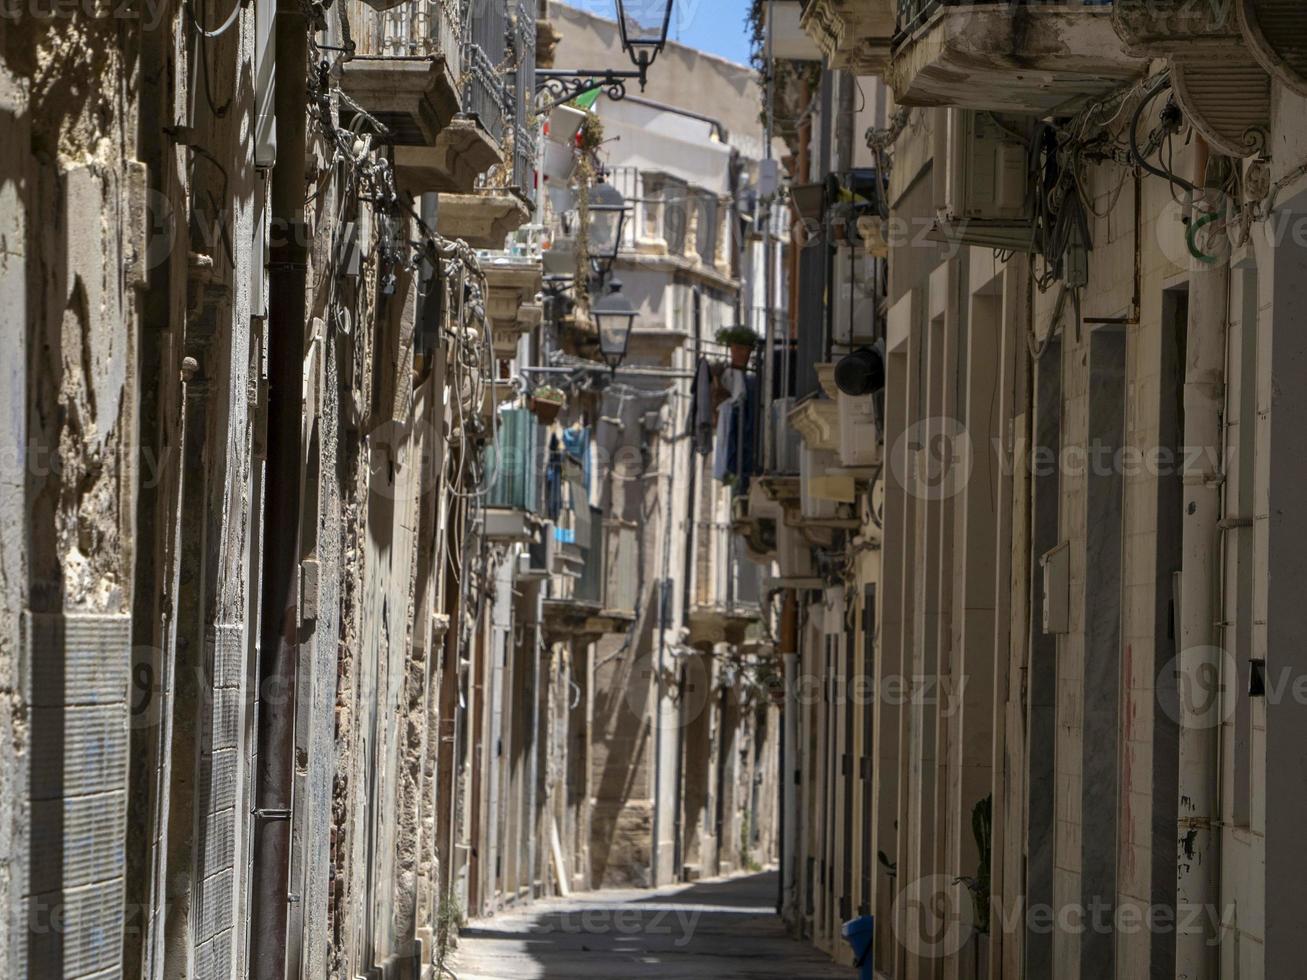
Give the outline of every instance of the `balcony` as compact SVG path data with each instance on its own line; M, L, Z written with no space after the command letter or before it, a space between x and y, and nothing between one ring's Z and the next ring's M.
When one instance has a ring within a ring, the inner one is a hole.
M538 425L534 416L526 409L509 409L499 412L496 440L486 451L485 504L483 533L487 540L509 542L528 542L535 538L538 525L544 471Z
M774 0L763 5L763 14L766 19L766 34L772 55L778 59L804 61L820 61L825 53L802 27L803 3L799 0Z
M677 257L692 265L727 277L731 271L727 258L727 234L723 225L728 212L716 195L707 189L693 186L677 176L658 171L641 171L632 167L614 167L609 179L633 209L622 234L622 248L641 255Z
M515 70L512 76L513 84L509 93L510 121L512 126L510 186L516 188L529 202L534 202L536 191L535 173L537 152L536 128L534 118L537 24L530 0L517 0L512 33Z
M688 619L691 644L731 643L736 644L743 642L748 629L760 619L761 588L761 567L749 560L745 543L735 535L730 522L700 521L696 526L694 575Z
M578 549L583 562L576 576L556 576L550 579L544 608L546 625L552 638L594 637L604 634L624 631L634 618L635 602L634 579L610 566L609 547L610 527L599 508L588 508L588 519L577 522L576 534ZM619 547L629 546L628 542L618 542Z
M519 338L541 324L543 309L538 297L542 283L542 271L540 261L532 258L505 255L482 261L487 285L486 313L491 323L494 352L497 358L507 360L516 356Z
M635 524L610 516L604 520L606 543L605 553L604 598L605 614L619 619L628 620L634 619L641 599L640 592L641 564L642 558L639 538L640 528Z
M508 236L529 220L534 200L534 169L536 146L531 111L535 72L535 18L526 0L499 0L474 5L462 54L464 115L486 133L499 155L494 165L472 185L464 184L441 198L437 228L443 236L462 239L475 248L503 250Z
M475 249L504 250L508 236L528 221L531 213L521 197L507 189L486 188L467 194L445 194L440 199L436 229L445 237L462 239Z
M1056 4L1013 4L1005 0L898 0L896 26L890 62L885 74L898 103L905 106L953 106L1023 114L1069 115L1086 103L1140 76L1147 68L1147 60L1130 54L1113 27L1113 3L1102 0L1069 0ZM886 1L864 2L859 7L885 9Z
M463 56L459 28L448 7L437 0L421 0L380 12L357 0L347 0L357 53L341 65L343 92L353 103L386 128L385 138L394 144L396 174L400 186L413 193L470 191L484 172L502 162L499 145L476 119L463 115ZM359 112L348 103L342 106L342 123L354 123Z
M845 69L860 75L877 75L883 72L889 59L891 43L896 33L895 14L890 0L806 0L802 5L801 25L828 60L831 67Z
M1233 4L1195 4L1188 0L1115 0L1112 16L1114 27L1130 53L1143 57L1169 58L1176 98L1190 121L1213 147L1230 156L1247 157L1265 151L1271 123L1271 76L1250 47Z

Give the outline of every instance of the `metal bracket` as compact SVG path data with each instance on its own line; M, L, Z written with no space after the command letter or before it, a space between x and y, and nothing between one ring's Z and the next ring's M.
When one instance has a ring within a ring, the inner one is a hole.
M536 113L541 114L572 101L580 96L593 91L602 89L614 102L626 98L626 81L633 79L640 79L642 88L644 81L642 73L638 70L550 70L538 69L536 73Z

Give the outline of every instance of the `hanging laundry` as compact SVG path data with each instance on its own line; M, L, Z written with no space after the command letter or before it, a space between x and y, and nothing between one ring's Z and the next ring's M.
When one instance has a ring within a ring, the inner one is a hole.
M562 509L562 455L561 444L556 433L550 437L548 460L546 471L546 515L549 520L556 522Z
M712 451L714 430L716 423L714 407L714 382L712 366L706 357L700 357L695 374L690 415L690 432L695 450L701 455L706 455Z
M576 425L563 431L563 444L568 456L580 463L582 467L583 485L588 492L590 488L592 467L590 448L590 430L587 426Z
M722 401L717 411L716 440L713 474L717 480L727 482L738 475L735 463L736 453L733 443L737 424L736 417L741 403L748 393L748 389L745 372L734 369L727 369L722 372L721 384L728 397Z

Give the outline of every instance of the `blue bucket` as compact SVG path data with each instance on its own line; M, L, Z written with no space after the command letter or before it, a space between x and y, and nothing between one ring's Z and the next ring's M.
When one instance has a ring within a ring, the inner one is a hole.
M842 926L841 935L850 946L854 955L854 965L858 968L860 980L874 980L873 946L874 926L874 916L864 915L847 922Z

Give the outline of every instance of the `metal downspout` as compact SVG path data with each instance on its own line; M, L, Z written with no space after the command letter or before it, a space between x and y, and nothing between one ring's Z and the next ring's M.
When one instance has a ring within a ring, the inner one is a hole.
M1185 359L1182 560L1179 624L1179 739L1176 922L1194 924L1176 929L1176 977L1185 980L1212 980L1217 974L1217 952L1208 912L1219 899L1220 818L1217 765L1223 707L1220 678L1224 657L1215 645L1216 597L1216 562L1221 504L1220 448L1229 293L1229 256L1222 255L1213 262L1195 258L1192 269ZM1224 199L1219 189L1229 162L1210 154L1199 137L1195 154L1195 185L1208 191L1193 205L1191 222L1222 208Z
M299 550L301 438L307 256L304 222L307 97L307 23L299 0L278 0L275 43L278 74L275 97L279 157L272 173L271 200L273 235L269 266L270 287L268 305L269 392L265 527L267 531L262 573L262 623L259 653L259 697L249 963L251 980L283 980L286 970L292 792L294 773L294 710L299 634Z

